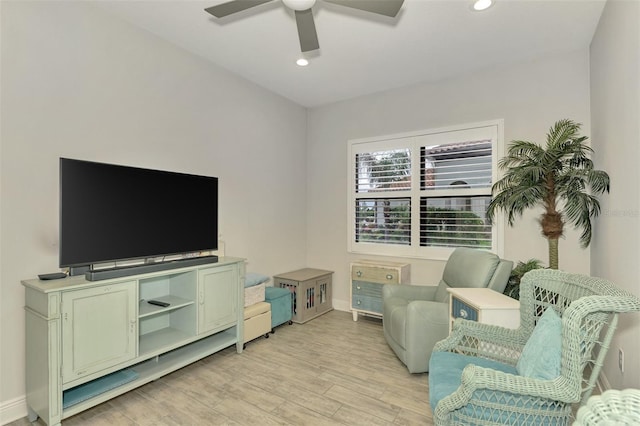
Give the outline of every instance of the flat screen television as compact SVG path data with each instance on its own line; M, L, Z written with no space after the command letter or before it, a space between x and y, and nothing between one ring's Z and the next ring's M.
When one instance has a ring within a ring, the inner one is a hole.
M188 174L63 158L60 159L60 267L87 267L91 265L134 259L149 259L218 249L218 179L214 177Z

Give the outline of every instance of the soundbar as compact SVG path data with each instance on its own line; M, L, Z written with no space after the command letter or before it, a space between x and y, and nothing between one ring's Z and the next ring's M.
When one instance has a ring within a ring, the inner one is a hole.
M89 281L97 281L128 276L148 273L166 270L218 262L218 256L203 256L172 261L126 267L106 269L102 270L90 270L85 273L85 278Z

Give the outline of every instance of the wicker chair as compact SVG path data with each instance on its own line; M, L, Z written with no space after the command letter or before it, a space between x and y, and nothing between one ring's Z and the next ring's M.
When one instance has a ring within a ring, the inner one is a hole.
M526 274L521 282L520 299L520 328L510 329L460 319L456 319L451 335L435 345L434 352L450 352L469 356L481 365L493 364L504 365L504 369L483 367L464 363L459 385L455 391L432 403L435 425L569 425L572 417L572 404L586 402L594 387L616 327L619 313L640 311L640 299L605 280L552 270L535 270ZM521 353L539 318L549 305L562 317L561 367L559 377L551 380L535 379L504 371L514 370ZM437 373L446 374L451 365L430 365L430 393L432 375L435 383Z

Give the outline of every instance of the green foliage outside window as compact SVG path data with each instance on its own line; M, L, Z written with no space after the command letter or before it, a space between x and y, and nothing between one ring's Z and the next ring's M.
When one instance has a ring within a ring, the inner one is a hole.
M472 212L461 210L432 207L427 207L427 214L421 218L421 245L426 246L436 246L453 247L460 246L476 248L491 248L491 226L486 224L484 220L476 214Z
M358 210L358 216L361 220L360 226L358 226L359 232L359 242L374 242L404 244L410 244L410 210L408 205L391 206L388 200L380 201L383 205L383 215L384 219L383 223L376 223L376 210L372 207L360 207Z
M421 220L421 245L449 247L460 246L491 249L491 227L480 217L472 212L453 209L430 207ZM361 221L358 227L358 242L373 242L403 244L409 244L411 236L410 225L410 211L408 205L404 205L391 207L386 200L384 204L384 220L380 223L375 222L376 212L374 207L359 207L358 216Z

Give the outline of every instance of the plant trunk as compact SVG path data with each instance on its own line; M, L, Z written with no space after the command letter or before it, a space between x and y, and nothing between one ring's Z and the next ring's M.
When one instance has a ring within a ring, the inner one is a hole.
M550 269L558 269L559 260L558 255L558 238L548 238L548 244L549 266Z

